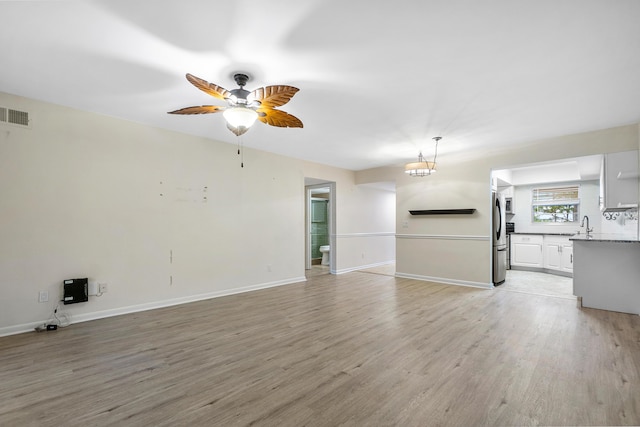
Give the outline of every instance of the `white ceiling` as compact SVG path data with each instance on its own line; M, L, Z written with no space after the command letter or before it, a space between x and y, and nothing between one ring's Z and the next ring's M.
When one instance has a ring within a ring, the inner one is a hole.
M275 128L258 123L242 138L246 146L354 170L405 163L414 160L421 149L427 157L433 156L433 136L442 136L438 156L440 160L456 155L494 150L534 140L640 122L640 0L442 0L350 1L322 0L163 0L153 1L109 0L0 1L0 91L232 143L236 137L226 129L222 115L180 116L165 113L186 106L219 103L185 81L188 72L229 89L236 88L231 75L240 70L253 76L246 89L273 84L288 84L301 89L283 109L304 121L304 129Z

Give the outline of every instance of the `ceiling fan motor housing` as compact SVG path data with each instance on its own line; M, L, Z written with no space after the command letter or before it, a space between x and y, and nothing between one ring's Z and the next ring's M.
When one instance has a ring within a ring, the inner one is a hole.
M249 75L242 73L234 73L234 79L240 88L231 90L230 92L232 96L231 98L234 104L239 105L247 105L247 98L251 92L244 89L244 87L249 79Z
M239 104L247 104L247 99L248 95L252 92L250 92L244 89L240 88L241 89L234 89L230 91L231 95L232 95L231 99L234 99L235 96L235 101Z
M238 86L243 87L245 86L249 79L249 77L247 74L241 73L237 73L235 74L234 75L234 79L238 85Z

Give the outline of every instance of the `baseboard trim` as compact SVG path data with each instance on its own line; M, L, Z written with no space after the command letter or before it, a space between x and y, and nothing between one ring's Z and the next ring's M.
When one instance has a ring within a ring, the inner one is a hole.
M343 274L355 271L382 266L395 263L395 260L390 260L392 261L387 261L371 264L366 265L347 268L334 271L330 272L333 274Z
M396 234L396 239L424 239L447 240L460 240L483 241L489 241L492 236L472 235L445 235L423 234Z
M374 233L359 233L339 234L335 234L336 239L337 238L347 238L370 237L395 237L397 233L393 232L378 232Z
M515 266L512 265L510 269L512 270L523 271L537 272L566 277L572 278L573 274L572 273L555 270L551 269L535 267Z
M74 315L71 319L71 324L78 323L121 315L178 305L226 296L286 285L305 282L306 278L304 276L265 283L238 288L224 290L159 301L94 312ZM35 327L45 324L50 319L45 319L40 321L0 328L0 337L35 331Z
M400 272L396 272L395 277L414 279L417 280L434 282L442 284L462 286L478 288L485 289L493 289L494 287L492 283L487 283L467 281L445 278L429 276L425 276L405 273Z

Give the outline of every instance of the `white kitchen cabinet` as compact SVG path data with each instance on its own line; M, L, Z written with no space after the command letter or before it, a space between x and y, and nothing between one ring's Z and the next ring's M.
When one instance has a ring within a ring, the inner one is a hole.
M623 152L604 154L602 159L600 175L600 209L604 211L608 209L618 209L626 207L637 206L638 202L638 151L628 151Z
M570 242L562 246L561 261L561 266L560 270L569 273L573 273L573 246L572 242Z
M514 187L512 186L499 186L498 189L499 193L506 197L513 197L514 189Z
M571 273L573 270L573 246L568 236L555 236L545 235L543 239L544 249L544 268L552 270L556 270Z
M544 268L558 270L560 270L562 261L561 254L562 247L561 243L555 242L546 242L545 238L544 247Z
M517 266L543 268L543 235L526 235L512 234L510 238L511 240L511 266Z

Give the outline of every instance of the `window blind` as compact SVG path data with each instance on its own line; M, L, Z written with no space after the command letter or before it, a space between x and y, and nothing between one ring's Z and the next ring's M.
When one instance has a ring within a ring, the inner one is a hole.
M532 205L548 205L571 204L579 204L578 192L579 186L568 186L566 187L540 188L533 189L532 196Z

